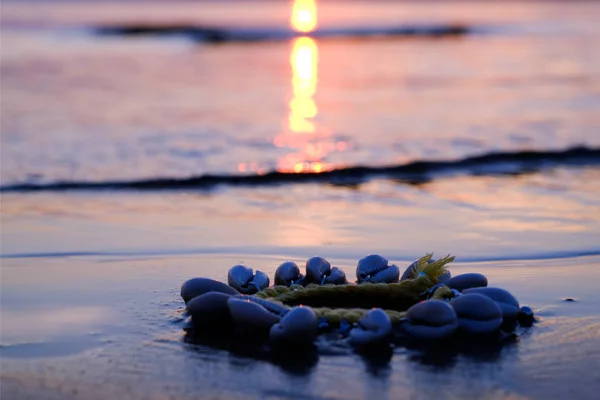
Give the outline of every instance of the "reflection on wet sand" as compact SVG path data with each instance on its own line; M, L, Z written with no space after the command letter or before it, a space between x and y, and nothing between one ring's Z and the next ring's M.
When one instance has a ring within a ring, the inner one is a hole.
M2 334L1 345L5 347L10 345L40 343L79 333L84 333L93 329L111 317L109 308L99 306L74 306L72 307L60 307L52 308L19 310L3 309L1 314L3 323L1 329ZM31 326L31 321L35 321L35 329L26 329Z
M509 176L475 177L449 176L419 187L398 184L386 179L375 179L362 183L359 190L344 189L339 186L312 184L261 187L259 191L237 186L205 192L160 191L143 193L122 192L118 194L97 192L76 194L52 193L25 194L7 193L2 195L2 255L16 254L76 252L124 252L140 254L165 254L220 251L237 255L246 251L304 257L313 253L360 258L365 251L410 259L432 251L460 255L461 260L479 260L597 254L600 213L596 204L600 194L599 184L600 173L596 168L578 169L562 168L549 173L526 175L517 178ZM568 186L563 190L557 190L557 182ZM3 280L8 272L3 269Z

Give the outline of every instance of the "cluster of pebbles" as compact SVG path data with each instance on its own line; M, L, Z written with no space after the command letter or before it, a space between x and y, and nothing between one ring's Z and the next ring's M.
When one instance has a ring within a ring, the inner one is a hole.
M340 340L347 341L350 345L363 348L375 345L387 345L400 339L427 342L449 340L457 336L499 337L513 331L519 326L530 326L534 320L533 311L527 306L521 307L515 297L504 289L488 286L488 279L480 273L468 273L452 277L448 269L437 278L437 284L421 295L423 299L409 308L401 319L393 323L387 312L380 308L374 308L365 312L359 322L332 324L323 317L319 318L310 306L289 307L254 295L270 287L270 279L266 274L243 265L236 265L228 271L228 284L205 278L194 278L184 283L181 289L181 295L186 304L186 311L190 315L193 329L199 332L237 332L236 340L260 339L274 347L313 343L319 334L335 331ZM356 283L349 283L344 272L321 257L313 257L307 260L304 275L296 263L289 261L282 263L277 269L274 276L275 286L286 286L292 288L310 285L339 285L394 284L402 281L419 278L418 260L408 266L402 275L398 266L389 263L383 256L369 255L359 260L356 271ZM443 300L435 299L435 293L442 288L451 294Z

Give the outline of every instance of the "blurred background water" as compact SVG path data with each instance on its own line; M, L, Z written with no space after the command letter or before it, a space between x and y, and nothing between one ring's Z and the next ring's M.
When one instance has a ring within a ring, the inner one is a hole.
M2 255L97 253L249 252L304 256L314 252L344 256L379 251L397 257L414 257L425 251L451 252L466 260L600 253L600 133L600 62L597 2L321 2L301 1L183 2L26 1L4 3L2 9ZM411 162L448 162L422 171ZM567 155L572 147L583 148L585 157ZM349 172L340 179L326 174L339 169ZM159 180L147 191L135 187ZM506 159L489 159L494 152L502 152ZM521 151L536 151L532 157L521 157ZM473 165L459 162L481 156ZM353 167L367 167L367 173L356 172Z

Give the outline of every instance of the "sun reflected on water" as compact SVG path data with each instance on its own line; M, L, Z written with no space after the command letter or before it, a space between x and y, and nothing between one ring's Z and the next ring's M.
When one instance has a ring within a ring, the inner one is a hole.
M275 167L278 172L293 173L319 173L333 169L332 165L325 160L328 155L335 152L343 152L351 147L348 142L332 137L328 131L317 124L316 120L319 110L315 97L318 85L319 59L319 52L317 40L309 36L317 27L317 6L315 0L295 0L292 6L290 24L292 30L305 34L290 41L291 95L288 102L289 112L282 132L273 138L272 143L276 147L286 151L284 155L278 158ZM260 174L266 171L255 163L239 163L237 168L240 173L252 172Z
M273 138L273 144L277 147L292 150L278 159L277 170L281 172L296 173L319 173L332 169L332 165L324 161L327 155L336 151L345 151L348 147L348 143L331 138L329 133L317 124L316 120L319 110L314 97L317 93L318 79L319 52L317 41L309 36L310 32L314 31L317 25L317 7L315 1L301 0L296 0L292 6L291 27L296 31L306 33L306 36L297 37L290 42L290 55L292 96L289 102L289 112L285 131Z
M335 143L329 143L327 135L323 130L318 128L314 120L318 113L318 108L314 98L317 90L318 76L318 50L317 43L314 39L307 36L292 39L290 61L292 72L292 97L289 103L289 111L287 127L287 131L275 137L273 143L278 147L294 149L295 152L287 154L279 159L277 169L282 172L292 172L296 173L307 172L322 172L331 168L324 162L324 157L335 148Z
M316 117L318 110L313 97L316 91L317 82L318 49L315 41L308 37L301 37L293 40L291 57L290 58L293 74L292 80L293 96L289 104L290 109L289 122L289 129L293 132L307 132L312 133L316 130L314 124L310 119Z

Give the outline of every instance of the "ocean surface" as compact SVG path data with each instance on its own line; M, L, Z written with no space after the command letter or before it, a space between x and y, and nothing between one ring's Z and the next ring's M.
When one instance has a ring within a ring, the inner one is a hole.
M1 14L0 183L1 204L2 324L1 348L4 383L22 398L38 398L45 387L52 387L46 398L78 398L75 373L90 397L142 398L134 390L146 384L145 398L194 397L193 379L233 398L294 398L362 398L373 389L379 398L403 396L414 398L542 398L553 392L588 398L599 388L595 347L600 341L596 289L600 283L600 34L599 2L321 1L317 7L318 23L306 34L290 27L291 1L46 1L3 1ZM482 373L479 364L464 360L442 372L405 364L409 353L396 354L394 365L374 363L356 371L357 356L320 359L318 370L274 372L274 364L233 358L215 350L184 347L179 284L197 275L224 280L229 267L241 261L272 275L279 262L290 259L300 262L316 254L335 261L353 279L357 258L376 252L401 265L430 252L455 255L459 270L486 270L536 309L549 310L538 340L487 361ZM329 381L342 375L355 383L336 393ZM566 369L559 369L582 342L580 360ZM270 387L262 374L276 374L284 383ZM391 371L401 369L404 381L389 385ZM260 382L246 392L241 380L246 375ZM566 297L582 299L566 311L559 299ZM431 379L436 381L444 397L422 386ZM584 329L581 337L569 336L573 323ZM212 365L209 370L189 370L197 362ZM237 383L224 387L218 371ZM471 382L457 390L448 379ZM163 358L170 367L152 365L153 358ZM567 386L576 377L588 385ZM106 377L114 393L99 384ZM482 379L469 381L468 370ZM548 347L554 356L543 362Z

